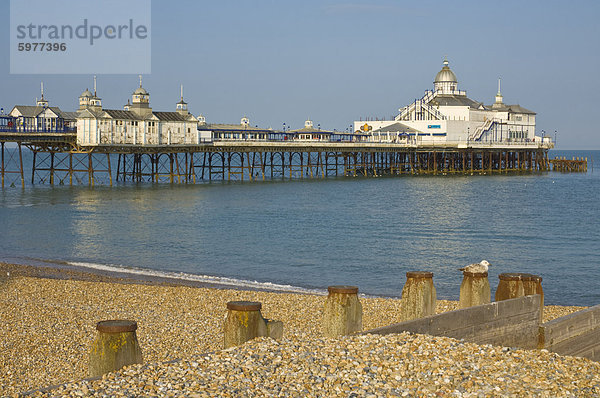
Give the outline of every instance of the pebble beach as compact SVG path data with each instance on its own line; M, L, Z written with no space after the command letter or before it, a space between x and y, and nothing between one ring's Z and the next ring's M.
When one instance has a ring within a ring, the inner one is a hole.
M182 286L89 274L84 272L47 270L35 267L0 264L0 396L18 396L25 392L52 386L57 388L29 393L33 396L310 396L371 397L388 396L600 396L600 364L582 358L564 357L541 350L524 350L473 344L449 338L403 334L383 336L366 335L329 339L323 338L320 321L325 296ZM106 319L134 319L138 324L137 334L144 357L144 364L130 366L97 380L85 381L89 348L96 334L95 323ZM284 338L278 342L264 337L224 351L222 328L227 302L233 300L261 301L265 318L281 320L284 324ZM362 297L364 330L399 322L400 299ZM582 309L578 307L545 306L545 321ZM456 309L457 302L438 300L437 313Z

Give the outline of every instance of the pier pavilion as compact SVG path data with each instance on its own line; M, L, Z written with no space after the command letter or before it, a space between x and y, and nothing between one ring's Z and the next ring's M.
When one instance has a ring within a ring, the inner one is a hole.
M132 92L132 101L127 103L123 110L103 109L101 99L97 97L95 87L93 95L87 88L79 98L79 109L77 113L77 144L84 147L91 147L101 145L112 145L116 146L125 145L137 146L170 145L184 145L199 144L203 139L201 132L198 128L199 121L188 111L187 104L183 98L183 87L181 91L181 99L176 105L176 111L154 111L150 106L150 95L142 86L142 80L140 75L140 85Z
M397 116L392 120L358 121L353 122L355 131L378 137L384 132L387 138L393 140L403 137L418 145L454 143L458 145L474 142L485 142L500 146L518 143L542 143L545 139L548 144L551 139L535 135L536 113L519 105L504 104L499 80L494 104L489 105L473 100L467 96L467 92L458 88L458 80L454 72L450 69L448 60L445 58L442 69L435 76L433 90L426 90L422 97L399 109Z
M36 98L35 105L15 105L9 113L14 120L9 122L16 132L64 132L75 131L77 116L77 112L67 112L63 111L58 107L50 106L48 101L44 96L44 92L43 83L41 83L41 98Z

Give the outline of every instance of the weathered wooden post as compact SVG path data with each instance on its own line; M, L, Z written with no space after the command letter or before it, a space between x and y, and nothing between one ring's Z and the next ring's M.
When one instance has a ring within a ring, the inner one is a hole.
M544 295L541 282L542 282L542 277L537 275L529 274L523 274L524 295L529 295L540 294L540 318L543 319L544 299Z
M261 302L239 301L232 301L227 303L227 314L224 325L224 347L227 348L234 346L240 345L257 337L267 336L276 339L282 338L283 332L283 323L279 321L268 320L263 318L260 310L262 306Z
M466 271L463 271L463 280L460 287L459 305L458 306L459 309L490 303L491 299L491 291L488 279L488 273L474 273Z
M499 282L495 297L496 301L497 301L520 297L528 295L540 294L543 307L543 290L541 284L542 279L540 276L527 273L504 273L499 275L500 282Z
M503 273L498 275L499 283L495 295L495 301L499 301L521 297L525 296L524 287L524 281L523 276L527 274L517 273Z
M325 302L323 318L323 332L326 337L335 337L343 335L348 335L362 330L362 306L358 298L358 287L354 286L328 286L328 296Z
M401 314L401 321L416 319L435 314L437 299L436 290L433 283L433 272L412 271L406 273L407 279L402 291Z
M95 340L92 345L89 358L89 377L99 377L106 373L118 370L125 366L133 364L142 363L142 353L136 336L137 322L129 320L105 320L97 323L96 329L98 333Z

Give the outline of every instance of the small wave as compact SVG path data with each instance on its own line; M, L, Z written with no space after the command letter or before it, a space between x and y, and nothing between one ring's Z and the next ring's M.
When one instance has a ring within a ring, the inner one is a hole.
M149 269L92 263L80 262L66 262L67 265L75 267L92 269L106 272L137 275L148 277L162 278L197 282L225 286L237 287L273 291L325 295L326 290L304 288L296 286L278 284L270 282L263 282L224 277L204 275L192 274L181 272L158 271Z

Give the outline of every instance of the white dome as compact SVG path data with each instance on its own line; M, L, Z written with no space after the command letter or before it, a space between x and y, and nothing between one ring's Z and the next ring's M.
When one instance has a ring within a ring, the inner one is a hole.
M448 61L449 60L445 59L443 68L438 72L435 78L434 83L438 83L447 82L457 83L457 79L456 76L449 67L448 65Z
M132 93L135 95L148 95L148 93L144 88L140 86Z

